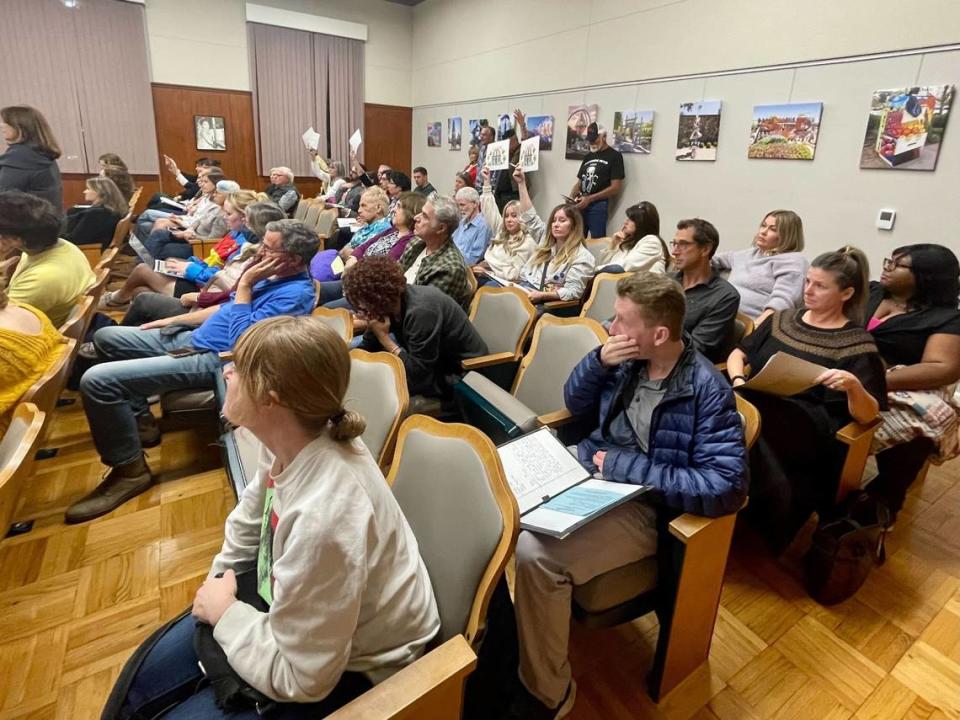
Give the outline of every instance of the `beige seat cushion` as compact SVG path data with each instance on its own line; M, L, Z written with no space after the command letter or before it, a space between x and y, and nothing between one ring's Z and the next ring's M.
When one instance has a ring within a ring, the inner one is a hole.
M217 410L214 389L190 389L170 392L163 395L161 399L161 406L164 413L206 410Z
M584 584L575 586L573 592L573 600L586 612L602 612L656 588L657 582L657 560L655 555L640 561L623 566L597 576Z

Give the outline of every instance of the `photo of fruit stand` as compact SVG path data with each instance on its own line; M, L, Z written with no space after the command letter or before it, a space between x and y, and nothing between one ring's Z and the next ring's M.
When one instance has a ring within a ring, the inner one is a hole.
M874 92L870 116L861 155L861 168L880 169L924 170L931 171L935 169L954 94L953 85L893 89Z

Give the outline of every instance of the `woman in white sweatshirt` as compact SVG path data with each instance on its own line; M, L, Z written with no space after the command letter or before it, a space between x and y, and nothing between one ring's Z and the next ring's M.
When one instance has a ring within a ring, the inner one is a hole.
M537 244L520 218L522 211L519 201L513 200L504 205L502 218L489 182L490 170L484 167L481 171L483 179L483 191L481 195L481 212L492 232L492 237L482 260L471 268L481 284L486 284L485 278L492 276L511 281L517 280L523 267L537 249Z
M598 272L634 272L644 270L663 274L668 267L670 255L666 245L659 235L660 221L657 208L646 200L627 208L625 221L621 229L611 237L609 247L602 251L597 261Z
M439 629L439 617L428 574L413 534L373 458L358 437L366 426L360 415L342 409L351 366L343 340L315 318L283 316L261 321L245 332L236 345L235 365L224 372L228 388L223 413L234 424L248 428L262 443L259 470L226 522L224 543L194 601L192 614L171 627L146 657L129 689L122 717L169 707L163 718L257 718L256 708L229 713L216 707L214 689L202 684L193 643L195 623L208 623L231 668L253 688L277 703L269 718L322 717L419 657ZM237 598L237 576L254 597L248 603Z

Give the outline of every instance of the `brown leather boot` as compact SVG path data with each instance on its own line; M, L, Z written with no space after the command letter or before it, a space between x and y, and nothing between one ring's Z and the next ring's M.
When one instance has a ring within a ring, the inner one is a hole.
M70 524L85 522L109 513L130 499L142 493L152 485L153 479L144 456L136 461L111 469L102 482L89 494L68 508L65 515L65 523Z

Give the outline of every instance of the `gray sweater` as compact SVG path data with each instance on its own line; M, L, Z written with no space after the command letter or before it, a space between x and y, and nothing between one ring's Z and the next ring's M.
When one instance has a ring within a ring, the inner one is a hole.
M787 310L800 307L808 261L800 252L794 252L765 256L755 246L744 250L717 253L712 260L713 267L722 272L729 271L727 279L740 294L740 311L754 319L768 308L775 310Z

